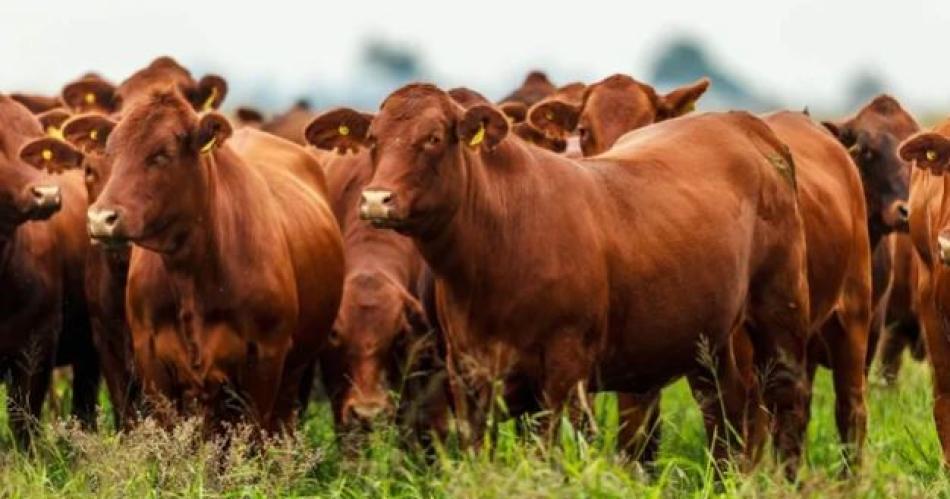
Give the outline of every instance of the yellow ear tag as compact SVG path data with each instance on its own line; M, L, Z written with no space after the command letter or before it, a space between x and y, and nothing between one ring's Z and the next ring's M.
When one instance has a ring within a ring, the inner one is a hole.
M350 132L348 126L341 124L338 128L338 132L340 136L348 136Z
M553 121L554 117L554 116L553 112L550 112L550 111L545 114L545 119L547 119L549 121Z
M64 137L60 128L51 125L46 128L47 136L61 140L64 140Z
M53 152L49 149L44 149L41 153L41 155L44 161L51 161L53 157Z
M206 144L199 150L203 154L209 153L215 146L216 145L217 137L215 136Z
M937 159L938 155L935 150L927 150L926 153L926 157L928 161L934 161Z
M89 138L93 141L97 141L98 137L98 130L96 129L92 129L91 131L90 129Z
M214 103L217 98L218 94L217 87L212 87L211 92L209 96L202 105L202 110L206 111L212 109Z
M86 104L91 104L89 105L95 104L96 100L96 96L94 93L90 92L84 95L84 100Z
M479 127L478 131L474 134L469 143L469 145L473 147L479 145L483 141L485 136L485 131L486 133L484 122Z

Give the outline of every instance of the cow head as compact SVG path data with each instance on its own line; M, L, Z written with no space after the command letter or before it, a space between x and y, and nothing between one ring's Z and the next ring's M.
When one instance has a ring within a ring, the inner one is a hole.
M371 270L354 272L346 278L340 310L330 336L330 346L324 368L337 422L342 426L348 428L369 426L376 418L392 416L394 406L389 394L397 390L406 370L411 363L412 343L429 330L421 304L405 290L403 286L383 272Z
M550 81L545 73L540 71L532 71L527 74L520 87L517 88L499 102L500 107L504 109L507 105L515 103L521 104L526 108L531 106L554 93L557 89Z
M658 94L653 88L626 75L617 74L587 87L580 102L556 97L536 104L529 112L527 121L547 135L564 137L576 131L579 136L581 148L585 156L600 154L610 148L623 135L630 131L652 123L680 116L691 111L700 97L708 88L710 82L705 78L677 89L665 95Z
M225 117L214 111L197 115L190 103L176 90L154 92L150 98L129 109L119 123L113 126L104 121L89 123L89 130L109 130L104 140L101 131L86 145L112 167L98 200L88 209L88 227L91 238L112 243L130 241L157 252L173 253L195 232L197 214L208 201L206 197L209 169L215 168L213 156L232 153L218 150L231 134L231 126Z
M908 206L910 167L899 152L900 143L919 130L918 125L896 100L889 96L883 95L877 97L861 109L854 117L838 122L824 122L825 127L829 129L847 149L861 173L868 212L870 229L877 234L886 234L895 231L907 231L909 215ZM925 158L921 165L927 164Z
M320 116L308 127L307 137L318 147L336 148L362 145L370 148L375 175L363 192L359 215L376 226L391 228L404 233L425 232L453 215L464 192L465 174L461 166L463 156L493 150L509 133L509 122L503 113L489 104L478 104L465 109L438 88L427 84L412 84L394 92L384 102L379 113L373 118L349 109L337 109Z

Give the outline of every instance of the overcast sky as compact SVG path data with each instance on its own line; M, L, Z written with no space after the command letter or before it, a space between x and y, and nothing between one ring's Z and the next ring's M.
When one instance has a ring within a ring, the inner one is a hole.
M593 79L617 72L646 76L656 47L684 32L701 39L714 59L757 89L778 97L790 105L832 105L842 94L851 75L865 67L880 71L896 96L915 106L950 108L950 65L945 54L950 26L950 0L903 0L899 2L872 0L697 1L653 0L648 2L581 0L569 2L535 2L511 0L470 0L439 2L337 0L308 2L165 0L158 2L94 0L5 0L0 13L0 60L6 62L0 76L0 90L58 91L64 82L92 69L119 80L157 55L171 54L190 67L216 71L239 81L255 81L289 94L314 84L335 85L351 84L361 42L374 34L417 47L438 83L496 89L512 85L529 67L550 68L556 77Z

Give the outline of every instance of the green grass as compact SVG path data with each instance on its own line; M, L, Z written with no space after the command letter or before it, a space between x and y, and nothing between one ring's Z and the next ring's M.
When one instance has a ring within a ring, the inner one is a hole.
M589 440L577 439L572 431L562 430L558 445L552 446L536 435L520 441L511 422L501 426L494 451L477 453L442 447L430 461L398 444L401 433L393 427L376 431L358 454L345 456L335 443L328 406L314 403L298 437L269 443L264 452L250 452L239 434L230 448L202 441L197 425L188 423L169 433L148 424L125 436L104 429L98 435L84 434L70 424L47 418L34 457L13 451L4 413L0 417L0 497L260 497L293 496L348 497L763 497L950 497L950 482L940 466L939 447L931 415L930 374L926 366L907 361L896 389L873 383L869 396L869 433L864 464L850 479L840 479L842 459L833 417L833 396L827 371L818 376L804 468L797 483L786 483L776 465L768 459L752 473L742 474L715 469L708 457L700 415L685 383L678 383L665 390L662 403L663 441L658 468L651 477L618 456L614 450L616 415L610 396L599 396L595 408L601 432Z

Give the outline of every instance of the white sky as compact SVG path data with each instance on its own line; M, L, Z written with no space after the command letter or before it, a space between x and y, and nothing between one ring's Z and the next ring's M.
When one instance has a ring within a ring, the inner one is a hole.
M945 53L950 25L950 0L874 0L694 1L652 0L648 2L583 0L568 2L533 2L512 0L414 1L233 1L165 0L161 2L96 0L4 0L0 13L0 60L6 62L0 76L0 90L57 91L65 82L92 68L118 80L158 55L170 54L190 67L217 71L227 77L267 85L293 93L316 83L330 85L350 84L361 41L375 33L417 47L440 84L492 89L508 88L530 67L546 68L561 81L571 78L595 79L619 71L645 78L656 47L683 31L702 39L715 59L758 89L782 99L790 106L835 104L852 73L869 66L880 71L898 97L917 107L950 107L950 69Z

